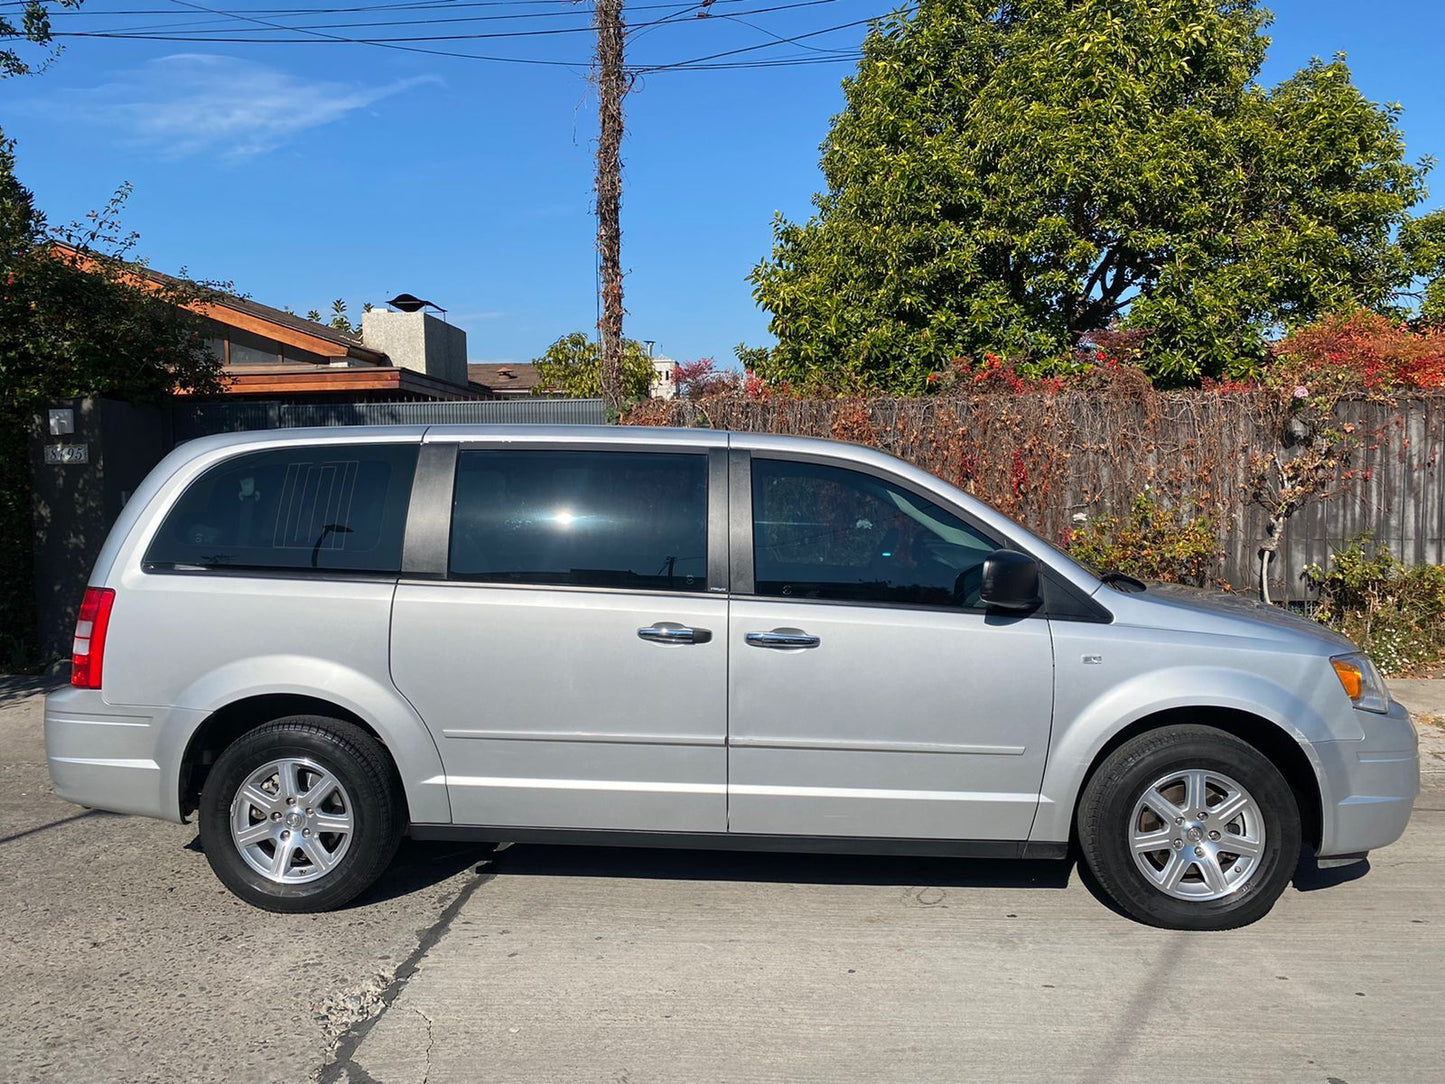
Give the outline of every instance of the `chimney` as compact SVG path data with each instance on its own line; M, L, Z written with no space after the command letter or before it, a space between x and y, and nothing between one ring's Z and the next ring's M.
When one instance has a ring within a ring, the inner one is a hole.
M362 342L368 347L386 354L393 365L415 371L445 382L465 387L468 382L466 333L427 312L373 310L362 314Z

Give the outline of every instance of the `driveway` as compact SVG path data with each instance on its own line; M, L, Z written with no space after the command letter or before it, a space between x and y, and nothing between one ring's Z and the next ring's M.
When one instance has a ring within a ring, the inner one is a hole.
M0 1079L102 1081L659 1081L1119 1081L1198 1078L1357 1084L1430 1078L1439 1073L1438 1007L1445 992L1445 917L1436 915L1445 881L1445 729L1425 726L1426 786L1406 839L1374 856L1368 872L1306 870L1264 922L1226 935L1150 931L1112 913L1067 864L765 856L566 848L405 844L397 867L358 905L328 916L274 916L241 905L213 880L190 827L87 812L54 799L44 767L37 692L14 682L0 685Z

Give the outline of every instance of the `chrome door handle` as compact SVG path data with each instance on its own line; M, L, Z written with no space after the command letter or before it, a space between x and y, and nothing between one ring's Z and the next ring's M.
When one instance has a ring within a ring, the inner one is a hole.
M821 638L797 630L783 629L776 629L771 631L761 632L749 632L745 634L745 642L752 646L778 649L801 648L811 648L819 646Z
M670 623L658 623L651 626L639 628L636 633L640 638L653 642L669 644L686 644L705 643L711 640L710 629L692 628Z

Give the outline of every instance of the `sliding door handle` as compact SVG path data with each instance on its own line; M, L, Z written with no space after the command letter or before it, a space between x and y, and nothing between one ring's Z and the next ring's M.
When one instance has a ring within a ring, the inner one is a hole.
M710 642L712 635L710 630L682 626L674 623L663 622L637 629L637 635L646 641L668 644L693 644Z
M795 629L776 629L769 631L747 632L745 638L747 645L766 648L783 649L815 648L821 643L820 638Z

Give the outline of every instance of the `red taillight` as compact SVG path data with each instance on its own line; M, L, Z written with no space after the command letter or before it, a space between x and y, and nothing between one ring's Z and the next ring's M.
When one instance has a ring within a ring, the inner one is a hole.
M114 589L87 587L80 608L74 638L72 664L72 684L79 688L97 689L101 687L105 640L115 593Z

